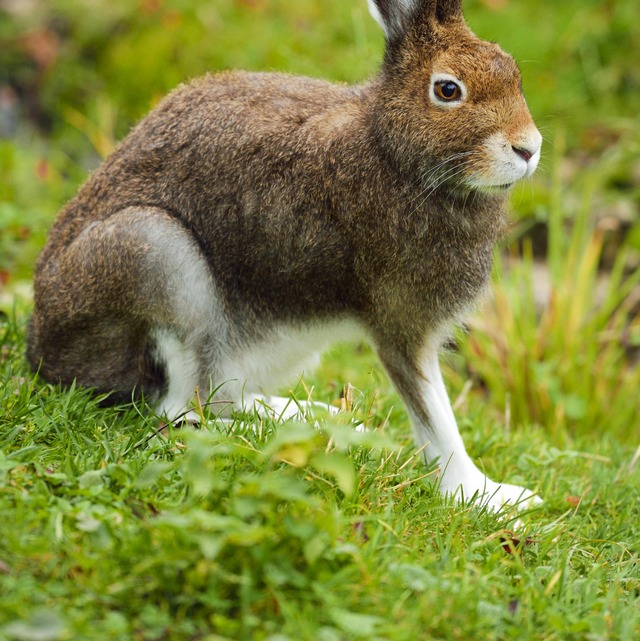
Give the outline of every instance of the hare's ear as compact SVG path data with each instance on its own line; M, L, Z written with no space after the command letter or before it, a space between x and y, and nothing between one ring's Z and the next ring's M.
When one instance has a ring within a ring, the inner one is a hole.
M423 0L368 0L369 11L384 31L387 41L398 39L404 34L411 19L421 4L424 4ZM435 0L428 3L433 4L435 9Z
M402 38L412 20L419 16L424 20L442 23L462 18L461 0L368 0L370 13L383 29L388 42Z

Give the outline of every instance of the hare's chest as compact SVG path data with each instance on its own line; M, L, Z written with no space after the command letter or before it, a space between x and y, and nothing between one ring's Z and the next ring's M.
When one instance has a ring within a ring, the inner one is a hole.
M415 254L405 262L403 270L398 279L395 294L408 314L423 318L430 323L444 323L457 318L466 312L474 305L485 290L490 278L493 256L493 244L468 244L465 248L455 244L440 242L423 248L421 253Z
M462 247L454 247L445 251L434 260L429 271L431 277L442 291L447 292L453 303L465 305L473 301L485 287L489 279L493 261L493 243L485 244L472 244Z

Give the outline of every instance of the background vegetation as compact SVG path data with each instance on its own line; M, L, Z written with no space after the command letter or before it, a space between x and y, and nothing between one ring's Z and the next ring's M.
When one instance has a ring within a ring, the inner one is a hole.
M215 424L197 434L154 435L159 423L145 408L105 411L83 392L45 386L28 372L22 356L33 263L56 211L130 127L176 84L207 71L231 67L287 71L356 83L374 72L382 54L382 36L360 0L0 0L0 407L0 639L314 639L636 639L640 634L640 523L638 319L640 264L640 29L636 0L467 0L468 23L482 37L500 42L521 64L529 106L545 136L542 167L532 181L516 189L512 201L512 229L498 253L494 293L444 357L447 377L468 447L494 477L538 488L546 500L542 509L523 517L527 529L513 537L511 518L447 504L433 488L433 473L413 453L406 415L369 350L363 346L330 352L319 371L293 392L335 402L346 382L356 387L353 412L321 421L319 430L303 424L282 426L248 417L232 431ZM351 416L371 429L364 435L352 432Z

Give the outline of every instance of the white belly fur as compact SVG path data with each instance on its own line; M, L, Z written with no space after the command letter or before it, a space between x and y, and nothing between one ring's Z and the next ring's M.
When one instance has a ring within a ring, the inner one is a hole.
M222 385L218 396L237 401L246 393L264 394L276 391L279 387L294 382L295 378L312 371L317 366L320 356L330 345L341 341L362 339L366 337L364 330L355 322L350 320L331 321L305 326L279 325L265 339L246 346L241 350L228 354L223 362L214 371L218 372L214 385Z

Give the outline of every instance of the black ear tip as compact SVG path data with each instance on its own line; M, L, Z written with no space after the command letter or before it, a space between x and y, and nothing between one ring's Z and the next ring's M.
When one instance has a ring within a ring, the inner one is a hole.
M436 5L436 18L441 22L445 22L448 20L457 18L462 15L462 0L437 0Z

